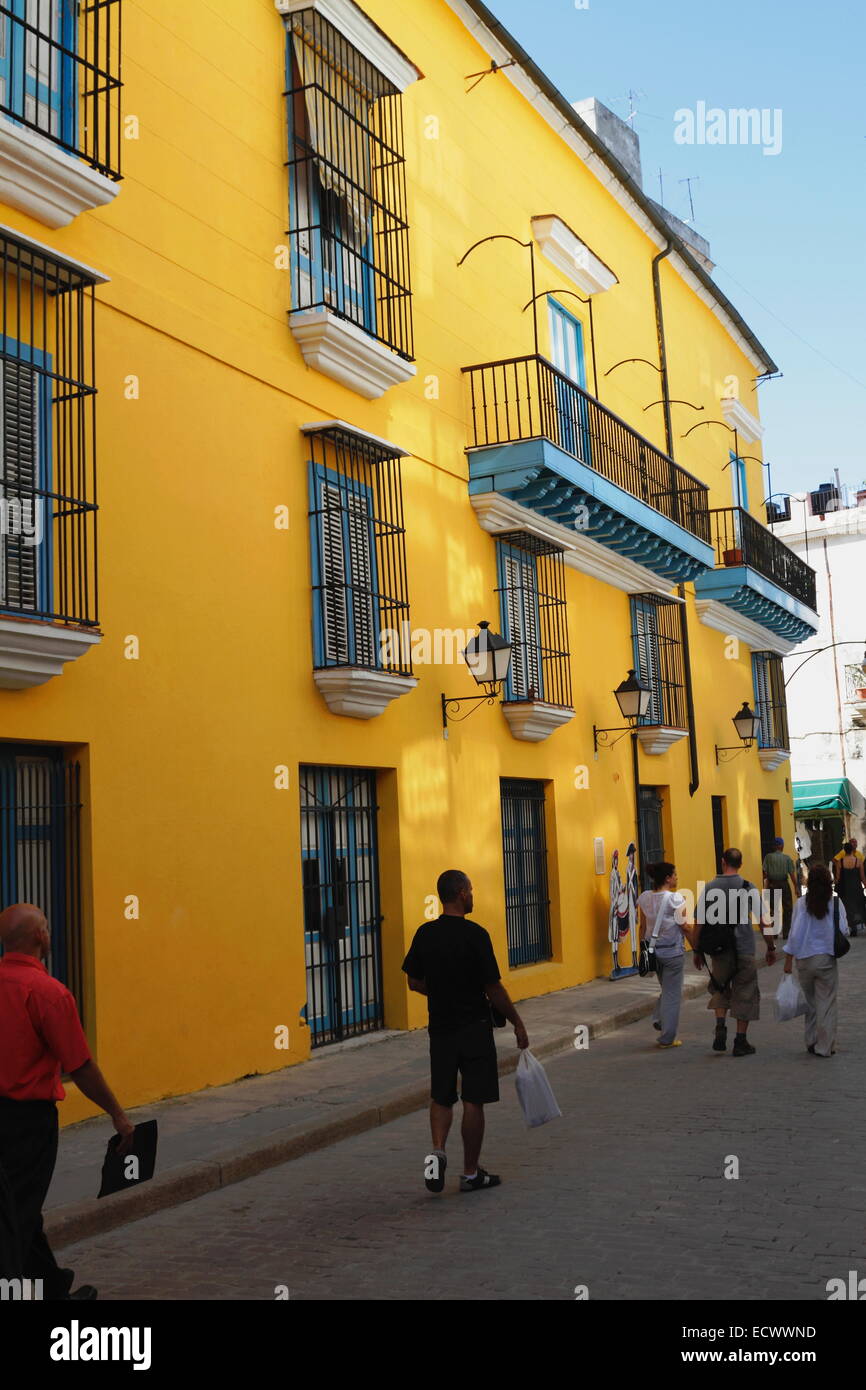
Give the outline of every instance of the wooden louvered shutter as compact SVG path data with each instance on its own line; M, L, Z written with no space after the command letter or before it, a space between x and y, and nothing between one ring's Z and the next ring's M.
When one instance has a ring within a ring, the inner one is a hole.
M333 665L344 664L348 661L348 622L346 584L346 561L343 528L343 513L339 488L321 483L321 573L322 637L325 663Z
M30 365L6 359L0 363L0 497L8 504L3 510L6 534L0 534L0 601L6 608L32 613L39 612L38 575L38 547L32 543L34 526L40 501L35 494L38 483L38 395L36 374ZM13 527L12 522L17 515L19 527Z
M505 599L508 633L513 645L511 680L513 699L528 699L531 688L539 698L541 691L539 652L540 648L534 562L530 556L514 552L504 556Z
M646 723L660 725L665 723L659 654L658 616L655 607L638 598L633 604L635 629L635 656L638 676L652 688L652 694L647 713Z
M354 665L376 667L376 603L373 592L374 562L372 538L372 525L367 495L349 494L347 521L352 602Z
M759 746L772 746L773 721L772 716L772 704L767 659L763 654L758 653L753 656L753 664L755 699L755 711L760 721L759 730Z

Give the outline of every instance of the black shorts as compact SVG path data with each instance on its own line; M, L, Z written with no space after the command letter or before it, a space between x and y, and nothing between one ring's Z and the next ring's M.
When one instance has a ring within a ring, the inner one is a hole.
M493 1103L499 1100L497 1052L491 1023L485 1020L465 1025L457 1029L429 1035L431 1074L431 1098L443 1106L453 1106L457 1100L457 1073L461 1075L461 1100L479 1104Z

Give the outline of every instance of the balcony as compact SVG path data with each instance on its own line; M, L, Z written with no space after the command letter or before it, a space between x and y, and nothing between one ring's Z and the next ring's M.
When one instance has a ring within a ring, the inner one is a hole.
M753 646L770 634L777 640L773 650L784 653L817 631L815 572L793 551L743 508L732 507L711 510L712 541L715 552L715 569L696 580L698 608L704 621L742 638ZM740 615L743 621L739 628L731 625L730 610ZM721 615L713 607L720 603L727 612Z
M845 666L845 701L851 715L852 726L858 728L866 728L866 666L862 664L854 664Z
M541 356L528 356L464 368L470 404L470 496L484 528L496 533L524 526L566 547L566 562L629 592L695 579L714 565L707 488Z

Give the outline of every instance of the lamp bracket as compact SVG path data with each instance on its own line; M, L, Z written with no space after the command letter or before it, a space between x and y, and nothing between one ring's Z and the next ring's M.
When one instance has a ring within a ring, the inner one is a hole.
M600 745L607 748L612 748L617 743L627 734L633 731L634 726L630 725L624 728L620 727L608 729L601 729L593 725L594 752L597 754ZM613 733L619 734L618 738L611 740L608 736Z
M752 747L754 740L746 740L741 745L735 746L715 746L716 766L723 762L729 762L740 753L744 752ZM719 757L722 753L727 753L731 755L728 759Z
M441 698L443 737L447 739L449 718L453 722L461 722L470 716L480 704L485 703L491 705L495 703L500 690L501 683L491 682L485 684L485 693L473 696L457 697L449 697L442 693ZM455 713L463 705L473 706L462 714Z

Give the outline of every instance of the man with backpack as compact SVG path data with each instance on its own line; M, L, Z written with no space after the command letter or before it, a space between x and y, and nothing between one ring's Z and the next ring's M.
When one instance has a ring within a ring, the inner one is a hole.
M747 1039L748 1023L759 1018L760 994L757 977L755 932L752 925L753 917L761 924L766 935L767 964L772 965L776 958L773 923L764 923L760 891L741 875L742 855L739 849L729 848L722 854L722 873L706 884L698 903L695 963L700 970L706 963L710 975L708 1008L714 1010L716 1019L712 1049L719 1053L727 1051L727 1012L737 1021L732 1056L753 1055L756 1050Z

